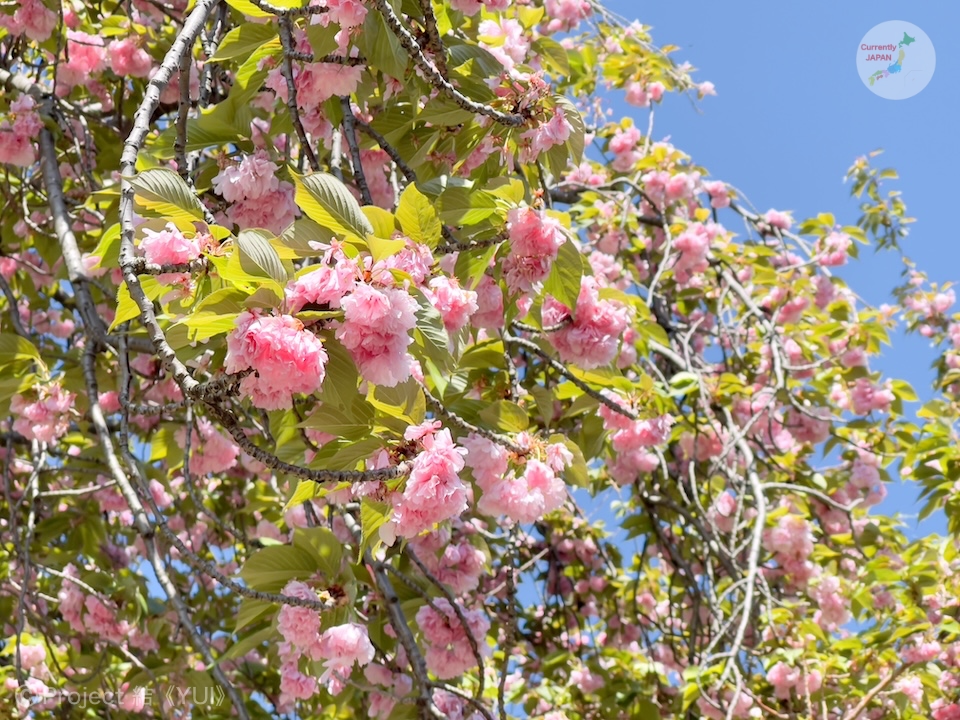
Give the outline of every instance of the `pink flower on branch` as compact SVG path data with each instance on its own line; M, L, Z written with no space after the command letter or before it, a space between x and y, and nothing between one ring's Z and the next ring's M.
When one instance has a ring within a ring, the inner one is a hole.
M267 410L288 409L292 406L292 395L300 393L309 394L319 390L324 380L327 355L320 340L297 319L289 315L263 316L245 310L237 319L235 330L228 337L225 370L229 375L251 369L255 371L243 378L239 389L250 397L254 405Z

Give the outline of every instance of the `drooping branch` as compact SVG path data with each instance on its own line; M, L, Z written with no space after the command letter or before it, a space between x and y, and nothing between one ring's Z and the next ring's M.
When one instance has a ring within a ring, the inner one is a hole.
M95 348L91 344L83 352L83 370L90 404L89 413L97 438L113 479L117 484L134 518L134 525L142 540L148 561L160 586L173 606L183 626L191 638L193 644L210 667L212 675L228 696L241 720L249 720L245 702L213 656L208 641L195 626L189 610L167 572L166 565L156 545L154 529L139 498L118 458L108 426L98 399L99 395L97 384L95 364Z
M425 55L413 34L405 27L387 0L371 0L404 48L432 85L456 103L459 107L470 112L488 117L500 124L511 127L518 127L528 122L528 117L520 113L506 113L468 98L448 81Z
M362 164L361 155L357 135L356 121L349 96L340 96L340 103L343 114L344 131L352 161L354 178L360 193L363 205L374 205L373 201Z
M320 170L320 164L307 136L300 117L298 104L297 91L290 52L294 49L291 22L285 17L281 17L279 22L281 43L283 48L283 57L281 63L281 71L285 80L287 89L287 106L290 117L300 142L302 152L304 153L311 168L315 172Z

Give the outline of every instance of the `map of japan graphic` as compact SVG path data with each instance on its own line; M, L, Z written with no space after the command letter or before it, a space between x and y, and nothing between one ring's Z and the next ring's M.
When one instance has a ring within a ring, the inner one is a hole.
M904 31L904 36L898 45L899 49L898 55L896 61L884 69L877 71L869 76L869 84L872 86L876 81L887 77L892 74L896 74L901 72L905 55L904 46L908 46L916 40L910 36ZM866 58L869 60L892 59L890 55L885 56L877 54Z

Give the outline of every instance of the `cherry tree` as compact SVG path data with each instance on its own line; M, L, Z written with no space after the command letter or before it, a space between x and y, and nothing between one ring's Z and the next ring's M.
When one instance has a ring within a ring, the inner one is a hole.
M848 173L860 218L757 211L731 179L716 179L654 129L655 110L671 95L703 100L715 90L651 40L648 27L618 17L593 0L139 0L93 3L24 0L0 6L0 171L3 181L0 256L0 538L0 709L9 717L338 717L580 720L586 718L960 718L958 600L960 323L950 313L954 291L929 283L904 255L904 280L888 306L870 307L833 272L867 246L899 254L910 221L900 194L883 186L897 175L858 158ZM870 362L899 325L938 347L937 379L921 409L909 384L871 371ZM875 512L895 474L912 479L923 496L922 514L945 512L952 536L907 539L901 520ZM612 122L608 103L617 96L636 108L634 117Z

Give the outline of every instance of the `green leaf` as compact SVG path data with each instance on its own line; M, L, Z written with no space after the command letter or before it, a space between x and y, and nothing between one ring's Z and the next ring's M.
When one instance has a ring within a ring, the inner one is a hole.
M316 429L346 440L361 440L370 436L374 417L374 409L367 401L357 395L348 409L342 409L331 405L323 404L318 406L314 412L298 426Z
M495 197L487 192L461 186L450 186L445 189L438 199L439 215L442 222L452 225L471 225L479 223L497 213L497 201Z
M399 419L407 426L416 425L423 422L426 410L425 399L423 392L414 379L410 379L394 387L376 386L368 396L368 401L374 408L391 417Z
M485 78L499 75L503 70L502 64L487 50L477 45L467 43L452 37L448 44L449 59L447 64L450 69L456 69L472 61L473 76Z
M471 248L459 252L454 269L454 273L464 288L470 290L474 290L480 282L483 276L490 266L490 262L500 245L491 245L487 247Z
M552 443L562 443L573 454L574 458L572 463L563 473L568 482L578 487L585 488L589 486L589 477L587 464L582 451L578 444L566 436L559 434L550 435L549 441Z
M322 254L322 250L315 249L310 243L316 243L322 245L329 245L336 236L334 232L320 225L309 217L301 217L288 227L280 237L280 241L300 258L315 257Z
M317 571L320 567L315 558L308 552L298 547L283 545L263 548L251 555L241 570L240 575L250 588L267 592L279 592L289 580L296 578L307 578Z
M639 720L659 720L662 716L660 709L655 703L645 698L644 698L637 701L638 707L636 713L632 716Z
M367 246L375 262L379 261L397 254L406 246L406 241L402 239L387 239L374 235L368 235L366 239Z
M333 53L338 47L338 43L336 37L340 29L337 24L333 24L323 25L318 24L314 25L308 25L305 29L305 33L315 56L320 57Z
M22 361L34 361L43 367L46 368L36 347L30 340L15 334L0 334L0 367L13 364Z
M130 295L127 283L122 283L119 288L117 295L117 308L114 319L107 331L111 332L122 323L140 318L140 308ZM140 281L142 290L148 299L153 300L157 298L165 287L160 285L155 277L141 277Z
M288 501L284 507L284 512L303 504L319 496L319 491L321 487L318 483L308 480L300 479L293 495Z
M130 180L135 190L135 199L138 212L146 217L157 217L175 220L179 219L189 222L204 219L202 206L190 188L176 172L165 168L152 168L141 172Z
M373 228L373 234L381 238L387 239L391 238L396 231L396 227L394 215L388 211L377 206L363 206L361 210Z
M490 425L500 430L511 432L520 432L529 428L529 419L527 413L518 405L509 401L502 400L488 406L479 413L481 418Z
M557 41L547 37L540 37L532 43L531 49L533 53L543 61L545 66L556 75L565 76L569 76L570 72L570 66L567 51Z
M682 397L688 394L694 390L699 386L699 378L695 373L689 372L679 372L672 376L669 382L671 394L676 397Z
M362 498L360 512L362 533L359 554L361 559L368 548L375 552L380 543L378 530L381 526L388 521L392 514L392 508L389 504L374 501L367 498Z
M544 284L544 292L552 296L570 309L574 315L580 291L583 273L583 257L573 240L568 239L559 248L558 255Z
M226 0L228 5L233 8L248 16L261 18L266 17L272 17L269 13L259 8L249 0Z
M227 4L243 13L252 17L274 17L269 12L262 10L249 0L227 0ZM284 9L301 8L306 4L306 0L269 0L272 6Z
M412 183L405 188L401 195L396 214L397 219L404 234L416 242L426 245L432 249L436 247L440 240L442 230L440 221L433 203Z
M585 144L585 125L581 114L569 99L557 94L554 98L558 108L562 108L566 119L572 127L569 138L565 143L569 156L569 161L576 165L581 163L583 156Z
M204 342L212 337L230 332L236 327L236 320L239 312L225 315L209 312L196 312L177 323L170 328L171 332L177 327L187 328L186 337L187 342Z
M314 555L318 567L324 574L328 580L333 580L339 574L342 557L342 544L329 529L321 527L313 528L297 528L294 532L293 545Z
M234 644L224 653L217 658L217 663L224 661L242 657L252 650L260 647L264 642L275 641L277 633L276 629L272 627L266 627L243 638Z
M449 347L449 337L443 323L442 317L438 311L420 290L415 294L419 306L417 310L417 325L414 331L414 338L415 342L413 349L423 358L432 360L439 369L446 372L452 367L452 358Z
M267 601L249 598L243 598L238 613L235 626L235 630L239 630L251 624L268 612L275 608L274 604Z
M279 295L283 295L284 288L288 280L288 275L276 249L271 245L270 241L274 236L266 230L241 230L236 240L236 244L241 268L248 274L257 277L269 278L274 281L279 289Z
M259 47L277 36L276 26L271 23L262 24L258 23L245 23L227 33L214 55L208 62L221 62L225 60L241 57L245 58Z
M324 173L315 173L304 176L298 175L291 167L290 172L296 188L296 202L306 215L323 227L341 235L352 235L362 239L374 232L372 225L363 213L359 204L343 183L331 175Z
M384 73L398 79L403 79L406 73L409 56L397 37L387 26L381 12L368 12L362 30L357 36L357 43L361 53L368 61L371 67L378 69Z

